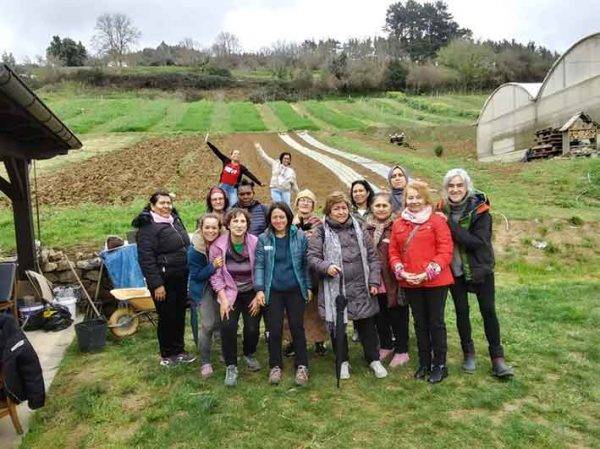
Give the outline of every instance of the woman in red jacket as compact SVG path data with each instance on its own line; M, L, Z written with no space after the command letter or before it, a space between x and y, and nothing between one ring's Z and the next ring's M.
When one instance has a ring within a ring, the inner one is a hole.
M429 383L441 382L447 375L446 361L447 337L444 316L444 308L449 286L453 284L453 277L449 267L453 253L453 244L451 234L445 218L433 212L433 205L427 184L419 181L411 181L405 188L404 197L406 207L393 225L389 249L389 262L400 285L404 290L412 311L419 356L419 367L414 376L418 379L424 379L429 374Z

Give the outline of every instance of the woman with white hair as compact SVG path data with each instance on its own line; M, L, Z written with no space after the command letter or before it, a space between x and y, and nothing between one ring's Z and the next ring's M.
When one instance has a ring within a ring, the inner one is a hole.
M458 330L464 355L463 371L473 373L476 369L474 345L472 338L469 313L468 292L475 293L483 320L485 333L488 343L493 375L499 378L505 378L513 375L513 368L505 364L503 348L501 342L499 324L495 308L494 256L492 242L492 219L490 213L490 202L484 193L474 189L470 176L464 169L458 168L448 171L443 180L442 201L439 208L447 217L454 243L454 249L451 267L455 280L455 284L449 288L455 305Z

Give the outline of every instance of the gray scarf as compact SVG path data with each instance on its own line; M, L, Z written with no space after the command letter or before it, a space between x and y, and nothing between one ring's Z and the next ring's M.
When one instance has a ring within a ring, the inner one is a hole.
M342 249L340 240L336 232L332 229L326 220L324 220L324 238L323 253L324 259L338 266L343 270ZM338 277L332 277L327 275L323 281L325 306L325 319L327 323L332 323L335 329L336 317L336 308L335 299L340 294L339 287L340 283ZM367 251L364 243L363 232L359 223L354 218L350 217L355 231L360 251L365 279L365 284L368 292L369 288L368 280L369 278L369 267L367 257ZM344 311L344 323L348 323L347 311L347 307ZM345 281L342 285L343 292L340 292L345 295Z

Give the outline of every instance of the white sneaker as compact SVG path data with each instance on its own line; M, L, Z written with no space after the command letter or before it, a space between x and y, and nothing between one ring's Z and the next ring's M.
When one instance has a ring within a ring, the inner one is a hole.
M350 378L350 366L348 361L345 361L341 363L340 378L342 380L346 380Z
M372 369L374 373L376 378L383 378L387 377L388 373L386 369L379 360L377 360L370 363L370 368Z

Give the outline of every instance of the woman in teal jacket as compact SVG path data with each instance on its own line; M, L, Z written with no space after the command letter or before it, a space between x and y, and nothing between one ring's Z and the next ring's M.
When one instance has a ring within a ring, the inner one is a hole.
M282 374L282 336L284 311L286 312L295 349L295 363L296 367L295 384L304 386L308 381L308 359L303 321L305 303L309 300L310 290L307 257L308 240L302 231L292 224L293 213L285 202L275 202L270 207L267 213L268 228L259 238L256 250L256 260L254 274L254 284L259 302L267 306L268 320L270 326L269 347L269 359L270 367L269 382L276 385L280 382Z

